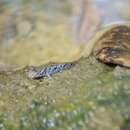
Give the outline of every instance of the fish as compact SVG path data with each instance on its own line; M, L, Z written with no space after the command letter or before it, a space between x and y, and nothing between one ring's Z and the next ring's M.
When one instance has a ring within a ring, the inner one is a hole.
M38 79L42 78L47 77L50 79L52 79L52 75L56 73L61 72L65 70L67 70L71 68L75 65L75 62L68 62L64 63L55 63L47 64L41 67L35 67L33 66L29 67L28 71L27 69L27 76L32 79Z

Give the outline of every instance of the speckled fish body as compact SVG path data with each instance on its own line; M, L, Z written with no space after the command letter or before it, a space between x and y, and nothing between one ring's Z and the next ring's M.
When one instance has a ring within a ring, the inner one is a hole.
M43 77L47 77L51 78L52 75L56 73L60 72L64 70L70 69L75 63L73 62L69 62L71 63L65 63L57 64L47 65L43 67L37 69L36 67L33 67L29 69L28 73L27 73L29 78L36 79L42 78Z

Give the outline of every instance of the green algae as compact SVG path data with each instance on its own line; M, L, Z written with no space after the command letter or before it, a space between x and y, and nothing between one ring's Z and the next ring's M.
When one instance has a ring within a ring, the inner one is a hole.
M1 72L0 77L0 88L1 92L0 97L0 113L4 116L0 118L2 119L4 117L3 123L3 127L7 130L13 129L26 130L40 130L44 129L49 130L79 130L77 129L86 130L84 129L92 130L110 130L114 130L126 128L129 128L128 122L130 115L130 102L129 104L130 96L130 80L129 82L130 74L130 70L126 68L105 65L101 63L92 56L88 58L81 58L75 67L69 70L58 73L53 75L51 80L47 78L36 80L29 79L26 75L26 68L14 71Z

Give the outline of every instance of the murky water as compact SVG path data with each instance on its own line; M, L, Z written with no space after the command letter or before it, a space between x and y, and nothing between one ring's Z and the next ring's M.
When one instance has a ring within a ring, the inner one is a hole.
M130 70L122 67L116 67L116 68L108 66L100 62L93 57L81 59L76 66L69 70L54 76L52 80L47 78L39 80L38 81L27 78L24 69L15 69L17 64L18 66L33 65L40 65L47 62L52 61L62 62L69 61L79 58L82 51L81 45L87 44L89 39L92 39L96 32L101 28L106 25L122 21L130 21L129 10L130 0L60 0L0 0L0 130L26 130L44 130L42 129L51 130L49 129L58 130L80 130L93 130L124 130L129 129L130 111L130 80Z
M102 26L123 21L130 21L129 9L130 1L128 0L94 0L68 0L64 1L58 0L36 0L38 1L30 0L1 0L0 3L0 62L7 64L31 65L40 64L50 61L67 61L76 59L80 57L80 52L82 52L79 47L82 43L87 44L87 41L93 38L93 36Z

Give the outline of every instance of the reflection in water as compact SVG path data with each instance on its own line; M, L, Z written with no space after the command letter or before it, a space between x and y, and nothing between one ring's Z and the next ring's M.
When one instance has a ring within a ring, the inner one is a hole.
M125 20L121 14L122 14L121 11L124 10L123 7L126 8L124 7L128 4L130 4L128 0L122 0L124 1L120 0L113 0L115 1L111 0L94 0L96 1L96 5L98 6L101 11L102 21L103 24L109 24L113 22L116 22Z
M77 32L77 38L81 40L78 41L84 41L88 40L91 36L98 28L108 24L117 23L123 21L129 21L130 17L129 12L130 1L126 0L106 0L76 0L77 4L75 3L74 4L76 9L74 11L76 12L76 16L77 16L75 21L77 22L76 26ZM126 9L126 5L128 10L124 11ZM69 0L74 2L76 1L73 0ZM127 20L126 18L127 15Z

